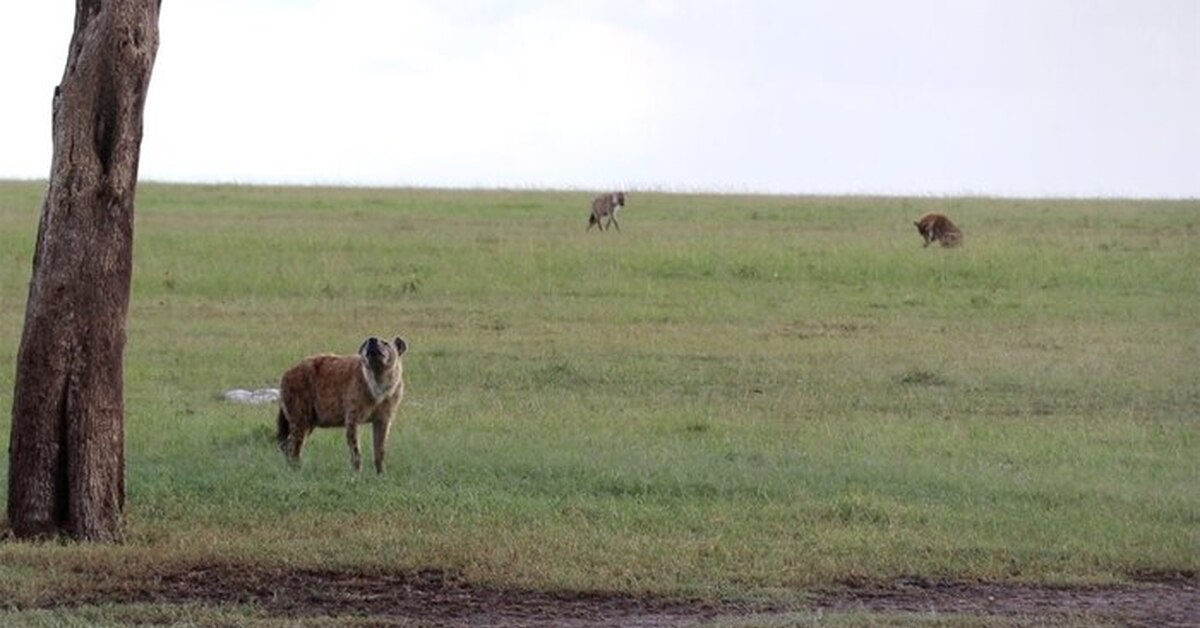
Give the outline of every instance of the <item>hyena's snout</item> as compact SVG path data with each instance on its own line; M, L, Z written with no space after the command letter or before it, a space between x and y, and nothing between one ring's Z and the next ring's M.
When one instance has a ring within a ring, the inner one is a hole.
M375 337L370 337L362 345L359 352L373 368L385 368L390 365L392 358L390 351L391 347L385 342Z

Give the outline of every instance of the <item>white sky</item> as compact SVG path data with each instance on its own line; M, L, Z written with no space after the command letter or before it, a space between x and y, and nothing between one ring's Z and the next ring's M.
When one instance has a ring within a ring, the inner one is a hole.
M149 91L141 165L143 180L496 187L628 188L742 192L1200 197L1200 0L165 0L160 18L161 44ZM63 74L75 3L5 1L0 8L0 178L44 178L50 169L50 94Z

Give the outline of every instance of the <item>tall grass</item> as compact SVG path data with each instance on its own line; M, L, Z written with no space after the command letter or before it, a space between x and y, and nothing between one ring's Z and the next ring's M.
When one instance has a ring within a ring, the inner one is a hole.
M1122 580L1150 573L1194 573L1200 560L1199 316L1200 204L1193 202L759 197L633 194L619 233L585 232L589 195L571 192L270 188L150 184L139 190L133 295L126 360L128 542L116 547L0 545L0 589L7 600L32 599L61 587L84 587L76 571L130 573L212 561L380 569L447 568L483 582L511 585L758 596L849 579L933 578L1075 582ZM219 394L229 388L274 385L283 369L308 353L352 351L366 334L406 336L408 395L392 437L387 476L351 475L341 433L318 432L299 471L288 468L272 442L273 408L230 405ZM0 184L0 399L8 400L42 185ZM923 249L911 221L929 208L949 212L967 233L961 250Z

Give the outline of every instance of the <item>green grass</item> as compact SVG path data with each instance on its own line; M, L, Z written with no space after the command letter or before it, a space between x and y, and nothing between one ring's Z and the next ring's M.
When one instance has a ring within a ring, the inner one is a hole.
M904 577L1061 583L1123 581L1142 573L1196 572L1200 559L1200 202L835 198L633 194L619 233L585 233L588 194L567 192L148 186L139 189L134 282L126 359L127 543L117 546L0 544L0 598L16 603L52 598L56 588L86 587L79 572L137 573L207 562L383 569L447 568L484 584L724 596L773 596L840 581ZM308 353L353 351L365 334L406 336L408 395L392 435L387 476L352 476L341 432L318 432L299 471L286 467L272 440L274 408L230 405L219 397L226 388L272 386L285 368ZM0 183L0 401L8 408L43 184ZM928 209L949 212L967 234L961 250L923 249L911 221ZM7 442L10 416L0 416L0 442Z

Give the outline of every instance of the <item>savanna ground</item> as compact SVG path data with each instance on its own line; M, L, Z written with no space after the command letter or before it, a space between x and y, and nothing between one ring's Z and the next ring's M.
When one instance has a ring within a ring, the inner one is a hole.
M0 623L23 625L462 625L1061 625L1200 624L1200 202L772 197L635 193L621 218L624 232L584 233L590 195L581 193L173 186L148 184L139 189L134 281L126 359L127 539L117 546L0 542ZM352 476L342 433L318 431L299 470L287 468L273 441L274 407L231 405L222 390L273 386L286 366L315 351L353 352L365 334L406 337L408 395L392 435L388 474ZM10 397L43 184L0 183L0 440L8 438ZM911 221L927 209L947 211L966 231L961 250L923 249Z

